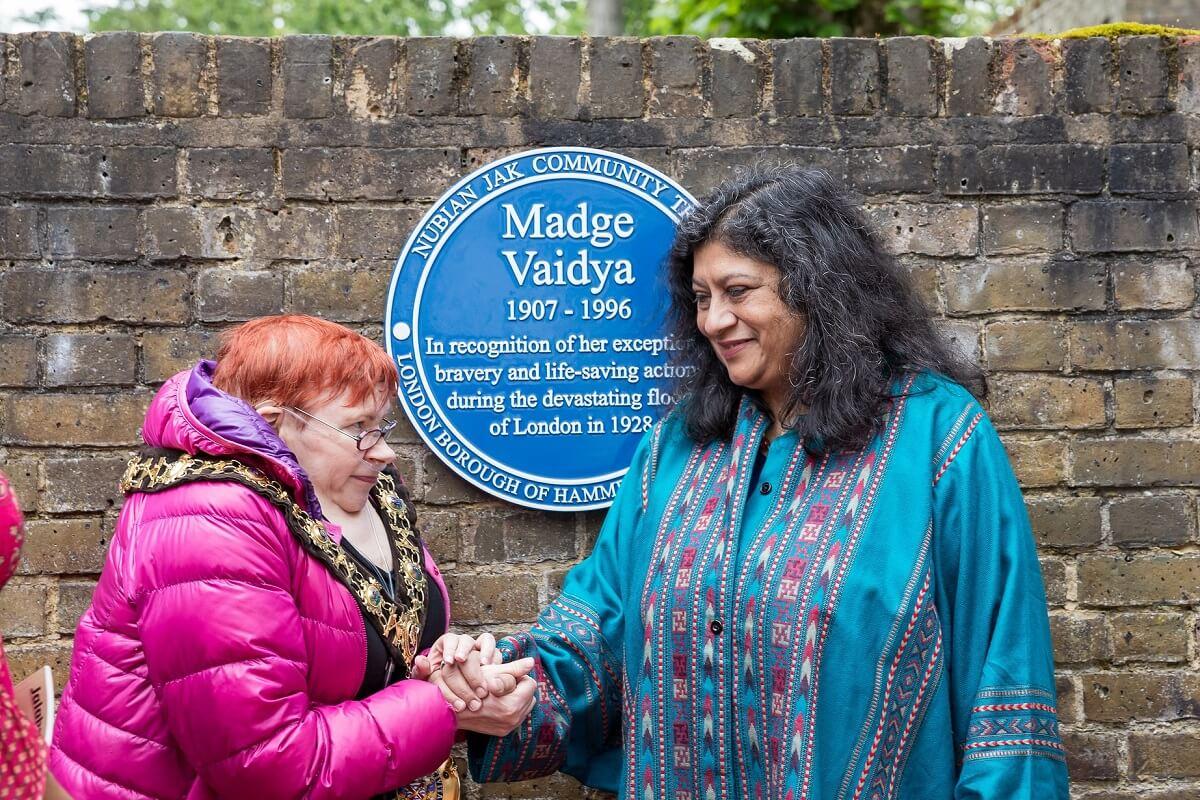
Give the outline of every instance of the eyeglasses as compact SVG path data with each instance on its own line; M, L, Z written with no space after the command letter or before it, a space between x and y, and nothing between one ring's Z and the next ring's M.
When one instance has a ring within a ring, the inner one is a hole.
M334 431L355 441L357 449L361 452L369 451L397 426L397 421L386 419L382 420L380 427L364 431L357 434L352 434L300 409L284 405L284 409L317 422Z

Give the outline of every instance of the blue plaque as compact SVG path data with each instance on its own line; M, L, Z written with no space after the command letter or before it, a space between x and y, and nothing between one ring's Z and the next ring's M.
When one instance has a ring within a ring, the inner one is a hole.
M405 245L393 274L386 305L385 340L400 373L399 398L416 431L450 469L485 492L526 507L561 511L601 508L611 504L638 441L671 401L670 341L663 326L668 300L663 262L679 219L696 202L682 187L647 165L613 152L574 147L532 150L497 160L459 181L424 216Z

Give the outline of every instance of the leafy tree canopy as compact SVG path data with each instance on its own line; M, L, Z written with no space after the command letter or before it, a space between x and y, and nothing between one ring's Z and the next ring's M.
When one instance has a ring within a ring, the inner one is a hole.
M456 35L553 33L575 35L586 30L587 3L617 3L628 35L694 34L703 37L775 38L805 36L942 35L967 35L986 31L995 20L1012 12L1016 0L113 0L108 4L85 10L89 31L131 30L148 31L180 30L222 35L267 36L298 33L344 35ZM54 28L55 16L53 6L24 16L23 21Z

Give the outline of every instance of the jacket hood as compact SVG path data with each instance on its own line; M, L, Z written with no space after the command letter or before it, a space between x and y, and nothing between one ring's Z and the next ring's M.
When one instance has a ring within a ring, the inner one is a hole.
M142 431L143 440L148 446L221 457L235 457L258 468L287 487L315 518L324 519L310 480L294 455L268 422L245 400L221 391L211 381L217 362L203 359L192 368L176 374L161 387L147 410Z

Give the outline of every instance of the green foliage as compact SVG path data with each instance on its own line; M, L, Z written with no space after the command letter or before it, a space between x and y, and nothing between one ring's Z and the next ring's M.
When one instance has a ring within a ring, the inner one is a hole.
M306 34L404 36L449 34L468 35L505 33L514 34L581 27L582 3L556 0L524 0L523 4L502 0L120 0L116 5L85 10L91 31L132 30L145 32L171 30L225 35L266 36L301 33ZM532 31L527 19L542 23Z
M946 35L958 32L964 8L963 0L669 0L658 0L650 10L647 31L654 34L691 34L708 37L716 36L762 38L897 35L927 34Z

